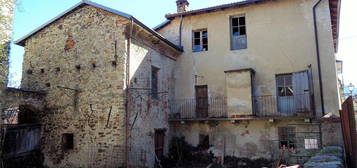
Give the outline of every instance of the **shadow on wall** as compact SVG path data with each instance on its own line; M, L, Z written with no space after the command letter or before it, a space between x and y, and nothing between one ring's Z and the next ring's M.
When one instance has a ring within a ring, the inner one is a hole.
M149 43L141 37L135 36L132 41L131 49L130 68L129 103L128 115L129 121L128 127L129 131L129 164L134 167L147 166L151 167L162 158L165 153L168 145L168 124L169 102L174 96L174 66L175 60L164 55L167 54L165 49L157 47L155 43Z
M1 160L2 164L6 167L42 167L43 160L43 156L40 151L41 126L39 123L39 118L38 118L40 111L30 105L21 105L21 106L13 108L6 109L4 112L4 118L5 124L1 125L1 156Z
M210 165L213 167L221 167L220 163L222 163L224 159L224 167L231 168L239 167L244 168L253 168L270 167L273 165L273 161L266 159L262 158L254 159L244 158L240 158L232 156L226 156L223 158L215 157L212 150L211 151L212 147L208 147L202 146L203 144L199 145L195 147L191 145L186 142L184 137L173 137L170 141L169 151L169 155L162 160L161 165L166 168L183 167L206 167Z

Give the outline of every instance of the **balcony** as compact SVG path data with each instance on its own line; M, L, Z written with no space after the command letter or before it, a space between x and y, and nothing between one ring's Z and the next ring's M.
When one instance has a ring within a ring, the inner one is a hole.
M291 96L286 96L284 97L268 95L264 96L259 96L253 97L254 112L255 116L260 117L303 117L310 118L314 116L313 113L313 95L312 95L308 93L304 94Z
M184 99L180 99L176 100L172 103L170 108L171 112L169 116L169 119L173 120L184 119L198 119L196 120L205 119L209 119L228 118L227 111L226 98L222 97L217 97L219 98L198 99L194 98Z
M282 118L286 117L295 118L313 118L313 104L311 100L313 96L306 92L306 94L282 97L270 95L262 96L256 96L252 98L252 107L248 108L241 106L234 106L230 107L227 102L227 98L223 97L207 98L199 98L179 99L171 103L169 119L172 120L220 120L243 119L263 118L265 117ZM243 116L239 114L241 113L236 113L236 111L240 112L242 109L251 109L248 116L246 111Z

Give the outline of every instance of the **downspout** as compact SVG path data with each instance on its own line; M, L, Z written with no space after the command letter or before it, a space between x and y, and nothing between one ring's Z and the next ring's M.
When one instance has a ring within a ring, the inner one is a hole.
M181 14L180 19L179 33L179 46L182 47L182 27L183 21L183 17Z
M130 86L129 88L130 82L130 56L131 42L133 26L133 18L131 18L130 21L130 28L128 36L127 45L127 52L126 71L126 90L125 109L125 163L127 168L129 167L129 160L128 156L129 148L129 118L130 104L129 100L130 92Z
M321 99L322 113L323 117L325 114L324 98L323 91L323 85L321 71L320 54L319 48L318 33L317 25L316 20L316 8L320 3L323 0L319 0L314 4L313 9L313 21L314 25L315 41L316 50L317 62L318 71L319 79L320 98Z

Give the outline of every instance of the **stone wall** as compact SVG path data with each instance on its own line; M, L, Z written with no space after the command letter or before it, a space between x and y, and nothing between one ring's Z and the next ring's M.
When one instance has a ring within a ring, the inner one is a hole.
M144 166L154 167L155 158L153 132L157 129L168 129L167 115L169 99L174 97L174 62L179 53L146 30L139 24L132 22L128 19L88 5L81 5L73 11L43 29L26 40L25 54L23 68L22 88L26 88L34 90L46 90L47 94L45 98L45 111L39 115L42 126L42 151L45 157L44 165L51 167L113 167L124 166L127 162L136 164L141 156L147 160L141 160ZM156 101L151 98L151 72L152 66L159 69L158 83L159 87L159 97ZM65 142L71 142L73 136L73 149L66 147ZM126 158L126 147L130 158ZM125 100L128 93L129 99ZM141 152L145 150L145 156Z
M124 68L126 49L126 38L124 33L129 21L121 17L90 6L84 6L77 9L71 13L53 23L31 37L26 42L23 70L22 88L26 88L34 90L45 90L49 93L45 98L46 111L40 114L40 118L42 125L42 151L45 157L44 165L51 167L87 167L119 166L124 164L124 140L125 134L124 123L124 103L125 99L124 84L125 79ZM64 134L73 134L73 149L66 149L62 146Z

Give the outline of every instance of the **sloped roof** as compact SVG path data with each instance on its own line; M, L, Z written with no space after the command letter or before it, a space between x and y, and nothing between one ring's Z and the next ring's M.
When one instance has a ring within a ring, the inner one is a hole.
M275 1L273 0L244 0L236 2L225 4L215 6L204 8L194 10L190 10L185 12L169 14L168 13L165 17L168 19L172 19L176 17L183 16L192 15L196 15L204 13L208 13L226 9L243 7L248 5L252 5L260 3L267 1Z
M25 41L32 36L56 21L69 14L75 10L85 5L89 5L109 12L118 15L127 19L131 19L137 24L152 34L156 37L164 42L176 50L181 52L183 51L182 47L180 47L172 43L158 33L141 22L131 15L125 13L93 2L86 0L82 0L82 1L78 3L73 6L49 21L42 25L23 37L18 40L15 41L15 44L22 46L25 46Z

